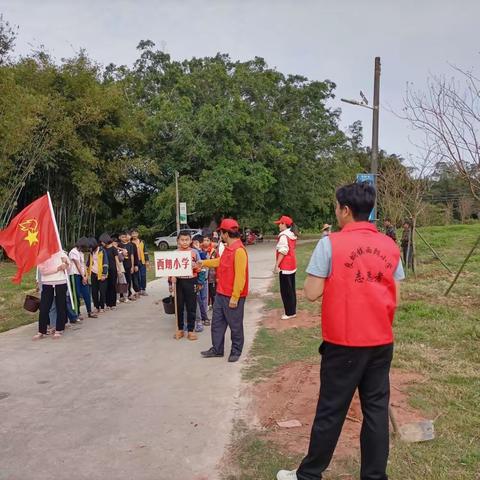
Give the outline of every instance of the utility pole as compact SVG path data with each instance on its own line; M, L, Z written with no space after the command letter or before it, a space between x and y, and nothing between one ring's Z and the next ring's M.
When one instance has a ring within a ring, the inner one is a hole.
M177 236L180 229L180 225L179 204L179 189L178 185L179 173L178 171L175 171L175 183L176 203L175 207L176 211L176 222Z
M347 103L366 108L372 110L373 117L372 126L371 166L371 169L368 182L371 183L373 180L373 185L378 193L377 184L378 171L379 133L379 115L380 93L380 82L381 66L380 57L375 57L374 82L374 91L373 106L370 106L367 99L361 90L360 93L362 101L342 98L341 101ZM373 213L374 218L371 221L377 221L377 204L378 194L376 197Z
M375 187L378 193L377 184L378 171L379 133L379 120L380 86L380 82L381 66L380 57L375 57L374 84L373 111L372 134L371 163L371 173L374 175ZM375 221L378 217L377 206L377 195L374 208L375 214Z

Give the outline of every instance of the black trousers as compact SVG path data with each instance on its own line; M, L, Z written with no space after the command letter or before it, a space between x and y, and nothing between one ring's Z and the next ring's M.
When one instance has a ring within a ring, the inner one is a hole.
M280 291L282 300L284 306L285 314L289 316L296 314L296 303L297 305L296 290L295 273L289 274L285 274L281 272L279 274Z
M109 270L108 276L106 282L107 282L106 297L106 307L116 307L117 295L116 287L117 285L117 270Z
M229 308L230 297L220 294L216 294L213 309L211 328L212 346L218 354L224 354L224 344L227 327L230 327L231 335L231 353L234 355L241 355L244 344L244 328L243 323L244 317L245 297L239 299L237 308Z
M49 312L54 300L56 307L57 314L56 325L56 331L64 331L67 315L67 306L66 302L67 294L67 283L53 286L51 285L42 285L39 316L39 332L43 334L47 334L47 327L49 323Z
M138 293L139 291L140 293L140 281L139 272L135 272L131 275L132 277L132 285L134 292Z
M215 298L216 292L216 283L212 282L213 283L208 283L208 304L213 306Z
M183 330L184 326L184 310L187 309L187 326L188 332L193 332L195 328L197 299L196 286L197 280L194 278L177 278L175 290L177 302L177 322L178 330Z
M405 268L409 268L413 270L414 262L413 247L411 244L409 250L408 245L406 246L402 246L403 254L403 259Z
M107 286L107 280L102 281L98 279L98 275L92 272L91 277L92 297L95 308L100 309L104 309L105 307Z
M319 350L322 356L320 376L321 380L320 393L310 439L308 454L303 460L297 472L297 479L302 480L318 480L329 465L351 402L356 389L358 388L363 417L360 440L361 452L361 480L387 480L386 469L389 450L389 419L388 410L390 391L389 374L393 351L393 344L371 347L346 347L323 342Z
M131 270L129 266L129 268L125 267L125 278L127 282L128 288L128 297L132 296L132 288L133 286L133 290L137 293L140 291L139 284L138 272L131 273ZM120 293L120 297L124 298L124 295Z

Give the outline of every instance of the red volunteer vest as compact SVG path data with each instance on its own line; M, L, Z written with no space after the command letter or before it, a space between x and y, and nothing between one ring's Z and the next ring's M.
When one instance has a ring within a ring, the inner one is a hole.
M332 265L331 276L325 280L322 308L322 334L325 341L346 346L361 347L382 345L392 343L394 338L392 327L396 305L396 287L393 275L400 258L400 252L395 242L390 238L378 232L375 226L367 222L355 222L345 226L340 233L334 233L329 236L332 247Z
M296 241L287 236L288 245L289 249L288 253L285 255L279 266L280 270L291 271L296 270L297 266L296 256L295 251L296 245ZM285 235L284 233L280 233L278 237L280 238L281 235ZM278 257L279 253L277 250L276 256Z
M217 270L217 293L230 297L232 295L235 276L235 269L234 262L236 250L240 248L246 250L240 239L239 239L230 246L231 247L226 246L220 259L220 264ZM246 282L243 290L240 295L240 297L246 297L248 294L248 278L249 274L248 269L248 257L247 259Z

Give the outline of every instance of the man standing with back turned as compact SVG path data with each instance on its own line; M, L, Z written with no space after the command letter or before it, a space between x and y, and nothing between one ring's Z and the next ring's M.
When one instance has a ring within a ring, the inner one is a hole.
M389 419L388 410L390 390L389 374L393 351L393 336L392 325L399 298L399 283L404 277L399 248L390 238L378 232L376 227L367 221L375 201L375 189L366 183L356 183L340 187L336 193L336 215L341 231L320 240L311 258L307 271L308 275L305 284L305 296L312 302L323 296L322 309L322 331L323 341L319 350L322 357L320 374L321 384L315 419L312 428L308 453L296 471L281 471L276 475L278 480L319 480L331 461L353 395L358 387L363 415L363 420L360 440L361 448L361 480L387 480L386 469L389 450Z
M232 344L228 362L235 362L239 360L243 349L244 341L244 332L243 325L245 301L248 293L248 258L246 250L240 238L239 226L236 220L227 218L222 220L220 227L221 239L225 244L225 249L221 257L197 262L197 265L207 268L216 268L218 281L216 294L214 302L211 327L212 347L208 350L201 353L204 358L223 357L224 353L224 339L227 327L230 327Z

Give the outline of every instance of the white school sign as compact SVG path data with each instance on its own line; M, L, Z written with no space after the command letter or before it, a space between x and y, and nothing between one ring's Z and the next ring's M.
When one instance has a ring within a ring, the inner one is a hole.
M165 252L154 252L155 274L156 277L188 277L193 275L193 268L191 251L180 251Z

